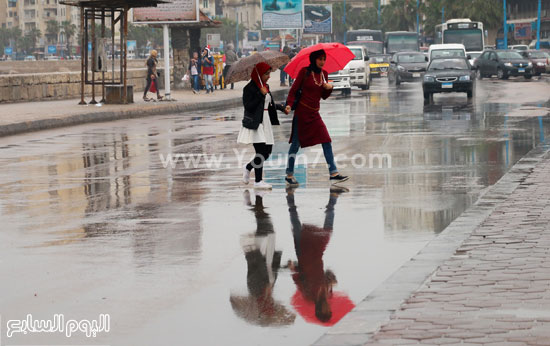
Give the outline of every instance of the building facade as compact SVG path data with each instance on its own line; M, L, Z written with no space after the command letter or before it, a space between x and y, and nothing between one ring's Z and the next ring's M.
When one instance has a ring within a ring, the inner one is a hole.
M507 13L508 23L510 27L509 37L509 44L529 44L536 40L537 30L538 6L538 0L507 0ZM550 1L543 0L541 3L542 7L541 16L541 33L540 38L543 40L550 40ZM500 32L502 38L502 29Z
M20 28L23 34L35 28L41 31L42 36L38 43L39 47L43 47L48 44L45 36L47 28L47 21L54 20L60 24L64 21L70 21L78 27L79 25L79 13L78 8L63 5L59 4L59 0L0 0L0 7L2 10L0 16L0 27L5 28ZM65 40L62 30L57 38L53 40L52 44L63 44Z

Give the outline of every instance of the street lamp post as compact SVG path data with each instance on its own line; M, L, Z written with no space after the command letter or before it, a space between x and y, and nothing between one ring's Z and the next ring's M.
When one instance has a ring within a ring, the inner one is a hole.
M344 0L343 3L343 17L344 35L344 43L345 45L347 41L347 37L346 20L346 0Z
M381 0L378 0L378 23L380 26L381 22Z
M540 50L540 39L541 21L541 0L538 0L538 9L537 28L537 38L536 49L539 50Z
M504 33L504 49L507 49L508 47L508 34L507 15L507 7L506 0L503 0L504 18L504 29L503 27Z
M236 48L235 52L238 52L239 48L239 22L238 13L238 9L236 6L235 10L236 14L236 42L235 46Z
M445 22L445 8L443 5L442 10L442 22L440 23L444 24Z
M419 1L421 0L417 0L416 16L417 26L417 33L418 35L420 31L419 28Z

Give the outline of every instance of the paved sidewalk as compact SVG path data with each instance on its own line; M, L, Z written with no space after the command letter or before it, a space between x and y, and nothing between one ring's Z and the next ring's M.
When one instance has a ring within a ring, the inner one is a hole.
M315 344L319 346L338 345L500 345L550 345L550 151L547 145L541 145L521 160L469 210L452 223L444 232L359 305Z
M235 83L235 90L228 89L222 90L218 89L213 93L207 94L203 90L200 95L193 94L191 90L172 90L171 97L174 101L146 102L142 100L143 92L134 92L134 99L135 103L126 105L78 105L80 99L0 104L0 136L7 136L27 132L82 124L86 123L119 120L123 119L156 115L189 112L201 110L237 107L242 105L242 90L247 82ZM289 87L280 87L279 74L277 70L271 74L270 84L272 93L278 102L284 102L284 94L288 91ZM85 97L86 102L90 101L92 97ZM97 102L101 99L101 95L96 98ZM163 89L160 94L165 94ZM154 94L149 93L149 98Z

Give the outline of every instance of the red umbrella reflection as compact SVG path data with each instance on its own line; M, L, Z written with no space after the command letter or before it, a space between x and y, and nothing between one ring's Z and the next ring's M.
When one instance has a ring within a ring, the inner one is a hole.
M339 292L334 292L331 297L328 298L328 303L332 312L332 316L328 321L324 322L320 321L316 316L314 302L305 299L301 292L298 289L292 298L291 302L296 311L303 317L306 322L319 324L325 326L333 326L355 307L355 305L345 293Z

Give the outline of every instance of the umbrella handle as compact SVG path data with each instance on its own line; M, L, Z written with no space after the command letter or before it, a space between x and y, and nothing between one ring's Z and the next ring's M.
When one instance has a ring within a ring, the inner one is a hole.
M262 88L264 87L260 76L258 71L257 70L256 66L255 65L254 69L256 72L258 76L258 78L260 82Z

